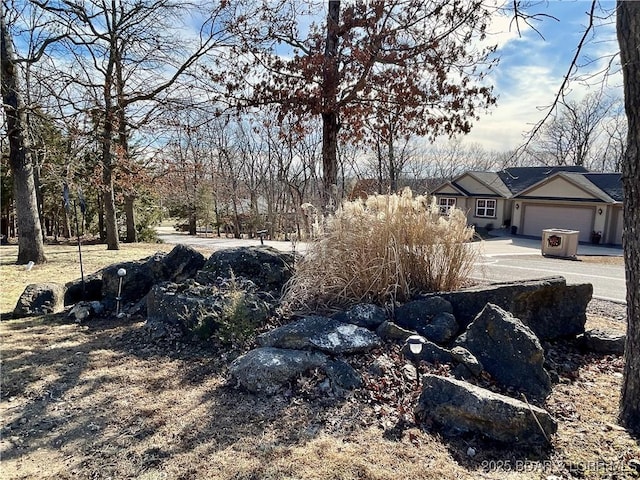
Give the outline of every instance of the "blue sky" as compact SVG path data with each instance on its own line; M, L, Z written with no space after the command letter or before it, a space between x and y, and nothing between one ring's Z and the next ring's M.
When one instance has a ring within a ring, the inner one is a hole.
M510 17L499 18L494 22L492 40L499 45L498 54L500 63L487 79L498 96L498 105L478 121L470 134L464 138L464 143L477 143L489 150L501 151L518 147L523 142L523 136L545 115L544 107L550 105L569 67L589 19L587 14L591 6L591 1L567 0L539 2L529 9L529 13L543 13L559 19L543 18L533 23L542 36L521 23L521 37L512 23L509 31ZM614 1L600 1L595 13L599 18L608 14L609 18L598 19L595 27L578 62L581 66L577 74L585 79L595 72L600 71L618 49L615 33ZM603 76L599 75L584 81L574 81L567 92L568 98L578 101L590 92L600 89ZM605 82L612 95L622 95L621 78L618 68L614 66L613 73Z

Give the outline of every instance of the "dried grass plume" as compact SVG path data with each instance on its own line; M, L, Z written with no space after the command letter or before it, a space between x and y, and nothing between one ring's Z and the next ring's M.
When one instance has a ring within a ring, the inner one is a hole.
M468 245L474 234L474 227L468 227L464 212L453 208L448 215L441 215L435 200L429 202L426 196L414 196L408 187L400 194L370 196L365 200L345 201L335 214L315 224L316 239L311 242L305 256L297 265L296 272L286 288L284 300L294 311L326 310L345 307L360 302L373 302L381 305L407 300L419 292L450 291L460 287L468 277L475 259L475 250Z

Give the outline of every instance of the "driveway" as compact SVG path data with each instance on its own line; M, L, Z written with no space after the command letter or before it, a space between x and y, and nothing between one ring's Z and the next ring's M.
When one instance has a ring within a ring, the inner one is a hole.
M541 256L541 240L518 237L497 237L472 244L479 250L480 256L473 273L473 277L479 280L499 282L537 278L546 276L561 275L565 277L568 283L592 283L594 287L594 297L621 303L626 303L626 289L624 265L606 262L601 263ZM579 244L577 252L578 256L623 257L623 250L619 248Z
M503 236L470 244L478 249L480 255L473 272L473 278L484 281L499 282L530 279L558 275L564 276L568 283L592 283L594 287L594 297L621 303L626 302L626 289L624 269L622 265L603 264L541 256L540 240L518 237ZM254 240L197 236L195 237L182 232L177 232L171 227L158 227L158 236L164 242L170 244L186 244L197 248L218 249L242 246L260 246L260 240ZM613 256L622 257L622 249L608 247L579 244L578 249L578 256ZM291 242L265 240L264 244L271 246L281 251L293 251ZM304 252L307 244L300 242L296 245L296 251Z

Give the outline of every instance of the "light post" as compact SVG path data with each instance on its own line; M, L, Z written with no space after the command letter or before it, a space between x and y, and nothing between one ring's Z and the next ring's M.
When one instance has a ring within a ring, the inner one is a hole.
M419 361L420 361L419 356L422 351L425 340L422 336L418 335L412 335L407 338L406 342L409 346L409 349L412 354L412 360L414 364L416 371L416 383L419 389L420 384Z
M121 318L125 315L124 314L120 312L120 307L122 298L121 295L123 279L126 276L126 272L127 273L125 268L120 268L117 272L119 279L118 294L116 298L117 302L117 306L116 313L117 318Z

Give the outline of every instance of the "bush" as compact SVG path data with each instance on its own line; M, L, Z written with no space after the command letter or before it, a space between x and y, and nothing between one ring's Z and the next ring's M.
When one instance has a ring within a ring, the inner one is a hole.
M358 302L371 302L383 305L389 302L406 301L420 292L453 290L461 286L472 269L476 251L467 244L474 234L473 228L467 226L465 215L459 209L451 209L449 216L441 216L437 205L433 201L430 205L425 196L414 197L410 189L405 189L401 195L377 195L345 202L335 215L324 220L316 241L310 243L306 255L297 265L297 269L285 290L284 301L295 311L321 310L346 307Z

